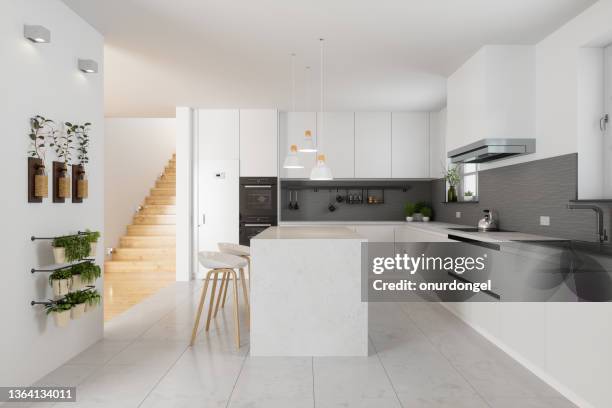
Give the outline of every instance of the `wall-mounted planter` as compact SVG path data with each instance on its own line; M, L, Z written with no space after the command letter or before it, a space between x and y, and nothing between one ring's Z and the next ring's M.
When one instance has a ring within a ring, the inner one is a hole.
M71 190L70 177L67 166L63 163L54 161L53 164L53 203L65 203L65 198L69 198L71 195Z
M72 308L71 309L71 319L75 320L79 318L84 314L86 305L85 303L82 303L78 304L74 304Z
M53 294L55 298L63 297L64 296L69 293L70 284L70 280L68 279L53 279L52 282Z
M43 161L41 159L29 157L28 160L28 203L41 203L44 198L48 197L48 178Z
M65 247L53 247L52 250L53 250L54 262L57 264L61 264L66 263Z
M72 309L59 312L52 312L55 324L58 328L63 328L67 327L70 321L71 315L71 310Z
M82 203L84 198L88 198L88 182L86 174L83 165L72 165L72 203Z

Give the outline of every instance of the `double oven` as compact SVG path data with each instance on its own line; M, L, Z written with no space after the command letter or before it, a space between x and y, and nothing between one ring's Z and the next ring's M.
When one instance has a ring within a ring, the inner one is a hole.
M277 211L278 207L277 196L277 178L271 177L240 177L239 203L240 209L239 232L239 241L241 245L250 245L250 239L264 230L269 227L277 225Z

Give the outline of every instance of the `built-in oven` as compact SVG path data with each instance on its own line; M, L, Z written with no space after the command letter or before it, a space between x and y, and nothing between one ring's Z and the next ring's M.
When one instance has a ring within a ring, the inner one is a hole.
M277 225L277 178L271 177L240 177L240 184L239 199L240 213L239 228L240 232L239 241L241 245L250 245L250 239L264 230L269 227Z
M239 241L241 245L250 246L250 239L257 235L269 227L277 225L277 221L275 217L267 217L247 217L240 222L240 230Z

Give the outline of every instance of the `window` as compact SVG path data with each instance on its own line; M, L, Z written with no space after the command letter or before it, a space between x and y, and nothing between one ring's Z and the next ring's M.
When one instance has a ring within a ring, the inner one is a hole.
M469 191L473 193L474 199L476 199L478 195L478 164L465 164L462 166L460 166L461 181L460 188L460 197L463 197L465 193Z

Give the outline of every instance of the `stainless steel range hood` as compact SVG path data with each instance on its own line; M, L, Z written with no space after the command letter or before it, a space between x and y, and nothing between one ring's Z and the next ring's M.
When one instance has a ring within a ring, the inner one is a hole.
M506 138L492 139L484 139L456 149L447 153L452 163L481 163L504 159L525 154L535 153L535 139L516 139Z

